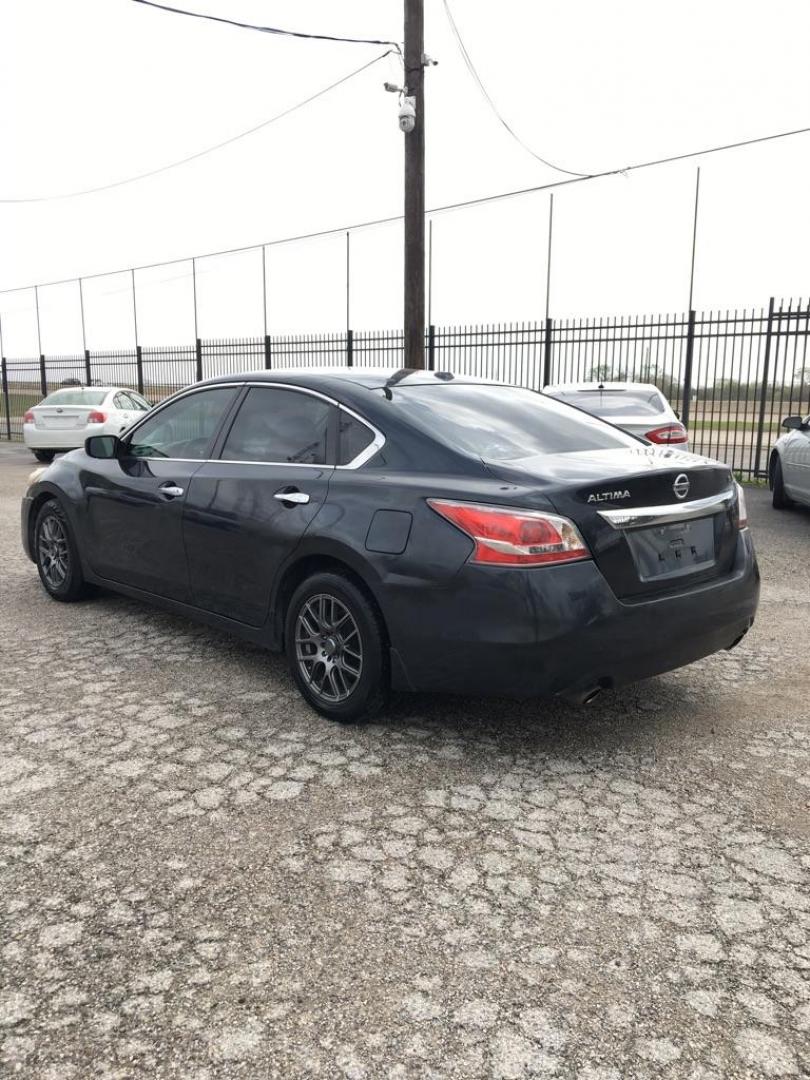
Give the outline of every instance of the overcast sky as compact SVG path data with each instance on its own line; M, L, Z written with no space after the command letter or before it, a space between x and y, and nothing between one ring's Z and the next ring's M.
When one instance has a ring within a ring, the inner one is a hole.
M651 3L647 0L449 0L465 43L501 113L539 154L570 170L591 172L810 125L810 5L804 0L712 0ZM259 123L384 51L379 47L278 38L152 10L129 0L7 0L1 6L0 198L41 196L101 185L164 165ZM401 79L398 61L391 56L312 105L232 146L156 177L87 197L0 207L0 288L44 282L277 239L401 213L403 137L396 126L396 96L384 93L382 81ZM702 169L695 293L696 308L766 305L768 297L810 294L810 134L760 146L563 188L556 194L550 314L558 316L680 311L687 306L696 164ZM539 193L485 207L434 216L433 321L439 324L541 319L544 315L548 193ZM427 73L427 203L431 207L564 178L530 156L501 128L471 80L451 35L441 0L426 0L426 50L441 62ZM345 324L345 238L340 237L267 248L269 331L340 330ZM402 0L174 0L177 6L311 32L400 40ZM401 319L401 226L395 225L354 233L351 242L351 322L356 329L396 327ZM253 336L263 331L260 254L198 261L199 335ZM139 338L146 345L193 338L190 264L137 273ZM84 283L88 346L129 346L134 339L129 278L112 276ZM47 353L81 348L78 291L74 284L40 290L42 346ZM38 352L32 292L0 294L4 350L9 357Z

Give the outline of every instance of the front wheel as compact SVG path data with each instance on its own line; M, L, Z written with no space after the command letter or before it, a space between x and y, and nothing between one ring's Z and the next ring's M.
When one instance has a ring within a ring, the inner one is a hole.
M33 453L37 461L45 464L49 464L54 460L55 452L51 450L34 450Z
M64 602L71 602L80 599L87 591L73 534L62 506L54 499L45 503L37 516L34 532L34 548L36 564L43 587L53 599Z
M772 504L775 509L785 509L789 508L793 505L793 501L786 493L784 487L781 460L777 454L774 460L771 472Z
M337 573L323 572L306 579L294 592L287 611L285 630L285 647L293 679L302 695L312 707L329 719L348 722L370 718L382 708L387 700L389 680L385 634L381 617L372 601L349 578Z

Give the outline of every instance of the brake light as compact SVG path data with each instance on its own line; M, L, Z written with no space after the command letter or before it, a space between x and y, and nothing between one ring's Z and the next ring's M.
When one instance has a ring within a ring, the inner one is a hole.
M682 424L678 423L663 426L652 430L645 434L645 438L651 442L657 444L683 444L687 442L688 438L686 430Z
M106 414L104 412L97 410L91 410L88 415L87 422L89 424L97 423L102 424L106 422L107 418Z
M748 526L748 519L747 508L744 490L740 484L735 481L735 485L737 496L737 527L741 530Z
M576 526L566 518L544 512L433 499L427 499L430 507L474 540L475 547L469 561L474 563L507 566L539 566L590 558L590 554Z
M23 422L27 424L35 422L35 416L33 410L29 410L24 413Z

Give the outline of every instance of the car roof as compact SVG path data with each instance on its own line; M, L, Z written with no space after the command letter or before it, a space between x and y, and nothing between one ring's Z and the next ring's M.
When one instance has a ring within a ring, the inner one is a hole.
M82 385L77 386L62 386L51 389L46 396L51 396L56 393L62 391L68 392L83 391L87 391L108 393L112 391L119 391L123 390L127 392L140 393L134 388L123 386Z
M324 367L301 367L241 372L219 376L196 383L195 387L233 382L270 383L289 383L306 388L317 389L334 389L339 386L364 388L372 390L395 386L434 385L446 383L505 385L494 380L443 371L432 371L401 368L356 367L346 368Z
M648 393L661 393L660 389L653 384L636 382L618 382L580 382L560 383L547 386L543 391L547 393L556 392L572 393L577 392L596 392L600 391L613 392L630 390Z

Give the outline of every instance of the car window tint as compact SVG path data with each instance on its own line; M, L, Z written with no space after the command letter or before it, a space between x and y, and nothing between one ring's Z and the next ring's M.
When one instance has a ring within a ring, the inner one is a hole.
M485 460L498 461L515 460L541 454L638 447L638 440L596 418L570 408L548 396L515 387L445 383L439 386L398 387L393 395L392 404L429 435L452 447Z
M167 405L141 424L128 442L130 452L133 456L190 459L203 459L208 455L213 438L228 406L234 398L235 390L232 386L196 392Z
M571 404L593 415L608 418L614 418L637 416L655 416L663 414L666 410L665 401L659 393L647 391L609 390L588 390L554 394L556 398Z
M135 408L141 411L148 411L151 409L151 405L143 398L133 392L129 392L129 396L133 402Z
M108 392L107 390L69 389L62 389L54 392L46 397L40 404L48 406L74 406L93 407L102 404Z
M118 393L113 396L113 403L115 408L126 411L132 408L131 402L128 396L121 392Z
M338 463L343 466L350 463L370 445L374 438L374 433L367 425L341 410L339 426L339 450Z
M328 402L308 394L286 389L252 387L241 406L226 441L221 455L223 459L275 463L326 464L327 431L332 408Z

